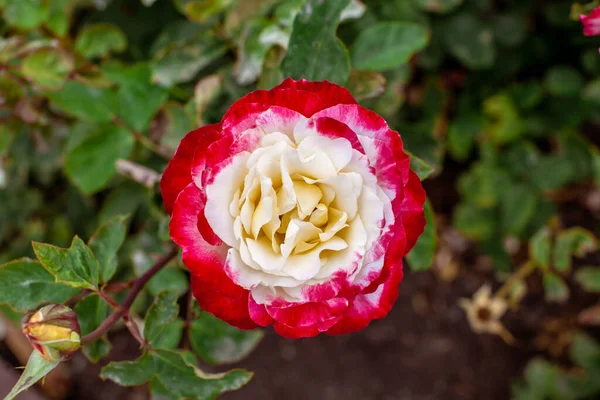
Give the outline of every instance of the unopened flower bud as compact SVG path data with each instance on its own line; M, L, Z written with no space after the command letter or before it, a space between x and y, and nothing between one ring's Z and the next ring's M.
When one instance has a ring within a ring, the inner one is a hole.
M35 312L28 314L22 321L24 333L32 345L41 355L44 359L50 362L64 361L74 355L81 346L80 339L80 327L75 312L68 307L63 305L48 305Z

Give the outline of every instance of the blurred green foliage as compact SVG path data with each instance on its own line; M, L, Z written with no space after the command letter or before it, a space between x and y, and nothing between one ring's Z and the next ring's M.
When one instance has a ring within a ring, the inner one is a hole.
M457 175L458 204L452 204L452 226L477 244L478 252L491 257L498 272L511 272L514 264L504 245L509 238L530 244L530 257L543 272L547 299L565 301L569 294L564 276L573 268L571 258L597 248L595 234L575 228L552 233L546 226L560 208L562 195L574 186L590 188L600 183L600 155L598 150L600 95L600 60L595 39L582 36L580 23L570 18L570 1L554 1L544 5L532 0L81 0L0 0L0 265L0 301L22 312L46 301L63 302L83 288L93 289L109 281L125 281L143 274L166 247L168 215L164 214L153 173L158 177L184 134L200 125L217 122L232 102L255 88L272 88L285 77L329 80L348 87L363 105L384 116L392 128L399 131L420 178ZM245 371L232 371L220 379L200 380L193 354L174 350L185 332L176 299L188 291L187 279L182 266L174 262L152 280L133 307L145 317L145 338L161 350L129 363L114 363L103 369L103 376L129 386L149 382L157 396L207 398L243 385L250 377ZM232 362L245 356L260 340L261 332L242 333L195 309L191 348L208 363ZM579 398L545 385L550 377L571 382L571 377L541 361L533 361L515 392L518 399ZM427 203L428 229L407 259L413 270L429 269L437 246L434 209ZM110 309L96 294L80 299L74 310L89 316L81 321L84 334L97 328ZM579 269L575 279L588 291L600 291L598 266ZM145 168L145 179L130 180L116 161L125 159ZM598 349L582 336L573 345L573 359L584 369L589 361L581 346ZM111 347L104 338L84 348L85 354L96 363ZM34 281L14 298L2 286L18 284L24 274ZM156 379L157 370L173 372L173 379ZM438 179L445 192L455 190L447 179ZM34 257L32 242L41 264L25 257Z

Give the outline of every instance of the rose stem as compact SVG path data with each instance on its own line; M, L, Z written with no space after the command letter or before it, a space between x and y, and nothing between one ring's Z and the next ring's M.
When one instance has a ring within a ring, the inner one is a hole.
M178 254L178 250L175 246L170 252L162 256L152 267L136 280L131 290L126 298L119 308L117 309L104 320L97 329L83 337L81 341L83 345L92 343L98 339L112 327L117 322L128 313L129 309L135 300L137 296L149 279L159 271Z
M508 294L515 284L523 280L528 276L535 270L536 266L532 261L527 261L512 275L508 279L500 289L499 288L494 297L504 297Z

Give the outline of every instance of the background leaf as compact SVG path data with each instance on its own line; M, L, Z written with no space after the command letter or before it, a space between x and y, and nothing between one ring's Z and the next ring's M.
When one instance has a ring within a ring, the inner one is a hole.
M65 162L65 172L79 189L85 194L91 194L103 189L110 179L116 172L115 162L121 158L125 159L129 157L134 145L134 139L130 132L123 128L112 124L90 126L84 138L70 148L66 155Z
M111 310L108 304L96 294L92 294L85 297L77 303L74 309L78 317L82 336L86 335L97 329L100 325L109 315ZM99 362L102 358L106 357L110 351L111 345L105 336L92 343L83 346L82 350L89 360L95 363Z
M74 67L73 60L69 54L59 49L53 48L43 48L30 54L23 60L22 69L22 74L37 84L44 88L52 90L60 89L67 77Z
M576 281L588 292L593 293L600 293L600 268L594 267L588 266L590 267L584 267L580 269L576 272L575 277Z
M126 226L124 222L128 218L125 216L118 216L111 219L98 228L98 229L90 239L88 244L90 248L99 262L101 282L108 282L114 275L117 269L117 251L121 246L125 239L126 231Z
M427 200L424 207L426 222L425 231L419 238L413 249L406 256L410 267L414 271L422 271L430 269L432 265L437 245L437 237L435 219L435 215L432 208L431 203Z
M210 314L202 311L192 323L190 331L190 341L193 348L204 361L211 364L220 364L237 362L248 356L258 344L263 337L263 333L260 329L248 331L240 330L216 318Z
M124 51L127 46L127 38L120 28L112 24L104 23L98 23L96 24L86 25L78 34L75 45L75 50L85 57L90 59L97 57L102 57L107 55L111 52L115 52L119 53Z
M358 37L352 47L352 64L354 68L373 71L382 71L396 68L407 62L414 53L424 48L428 42L428 34L426 28L421 25L413 23L395 22L382 22L377 24L371 25L368 29L361 31Z
M290 38L287 54L283 60L281 65L284 76L296 79L321 80L327 80L342 85L348 80L350 73L350 63L348 53L341 41L337 38L335 32L339 22L341 13L348 4L350 0L333 0L329 1L307 0L296 16L294 22L292 34Z

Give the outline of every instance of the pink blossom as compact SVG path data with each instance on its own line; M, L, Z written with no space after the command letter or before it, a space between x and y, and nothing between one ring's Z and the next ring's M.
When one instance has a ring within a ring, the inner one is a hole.
M600 35L600 6L592 11L589 15L580 15L580 20L584 27L584 36L595 36Z

